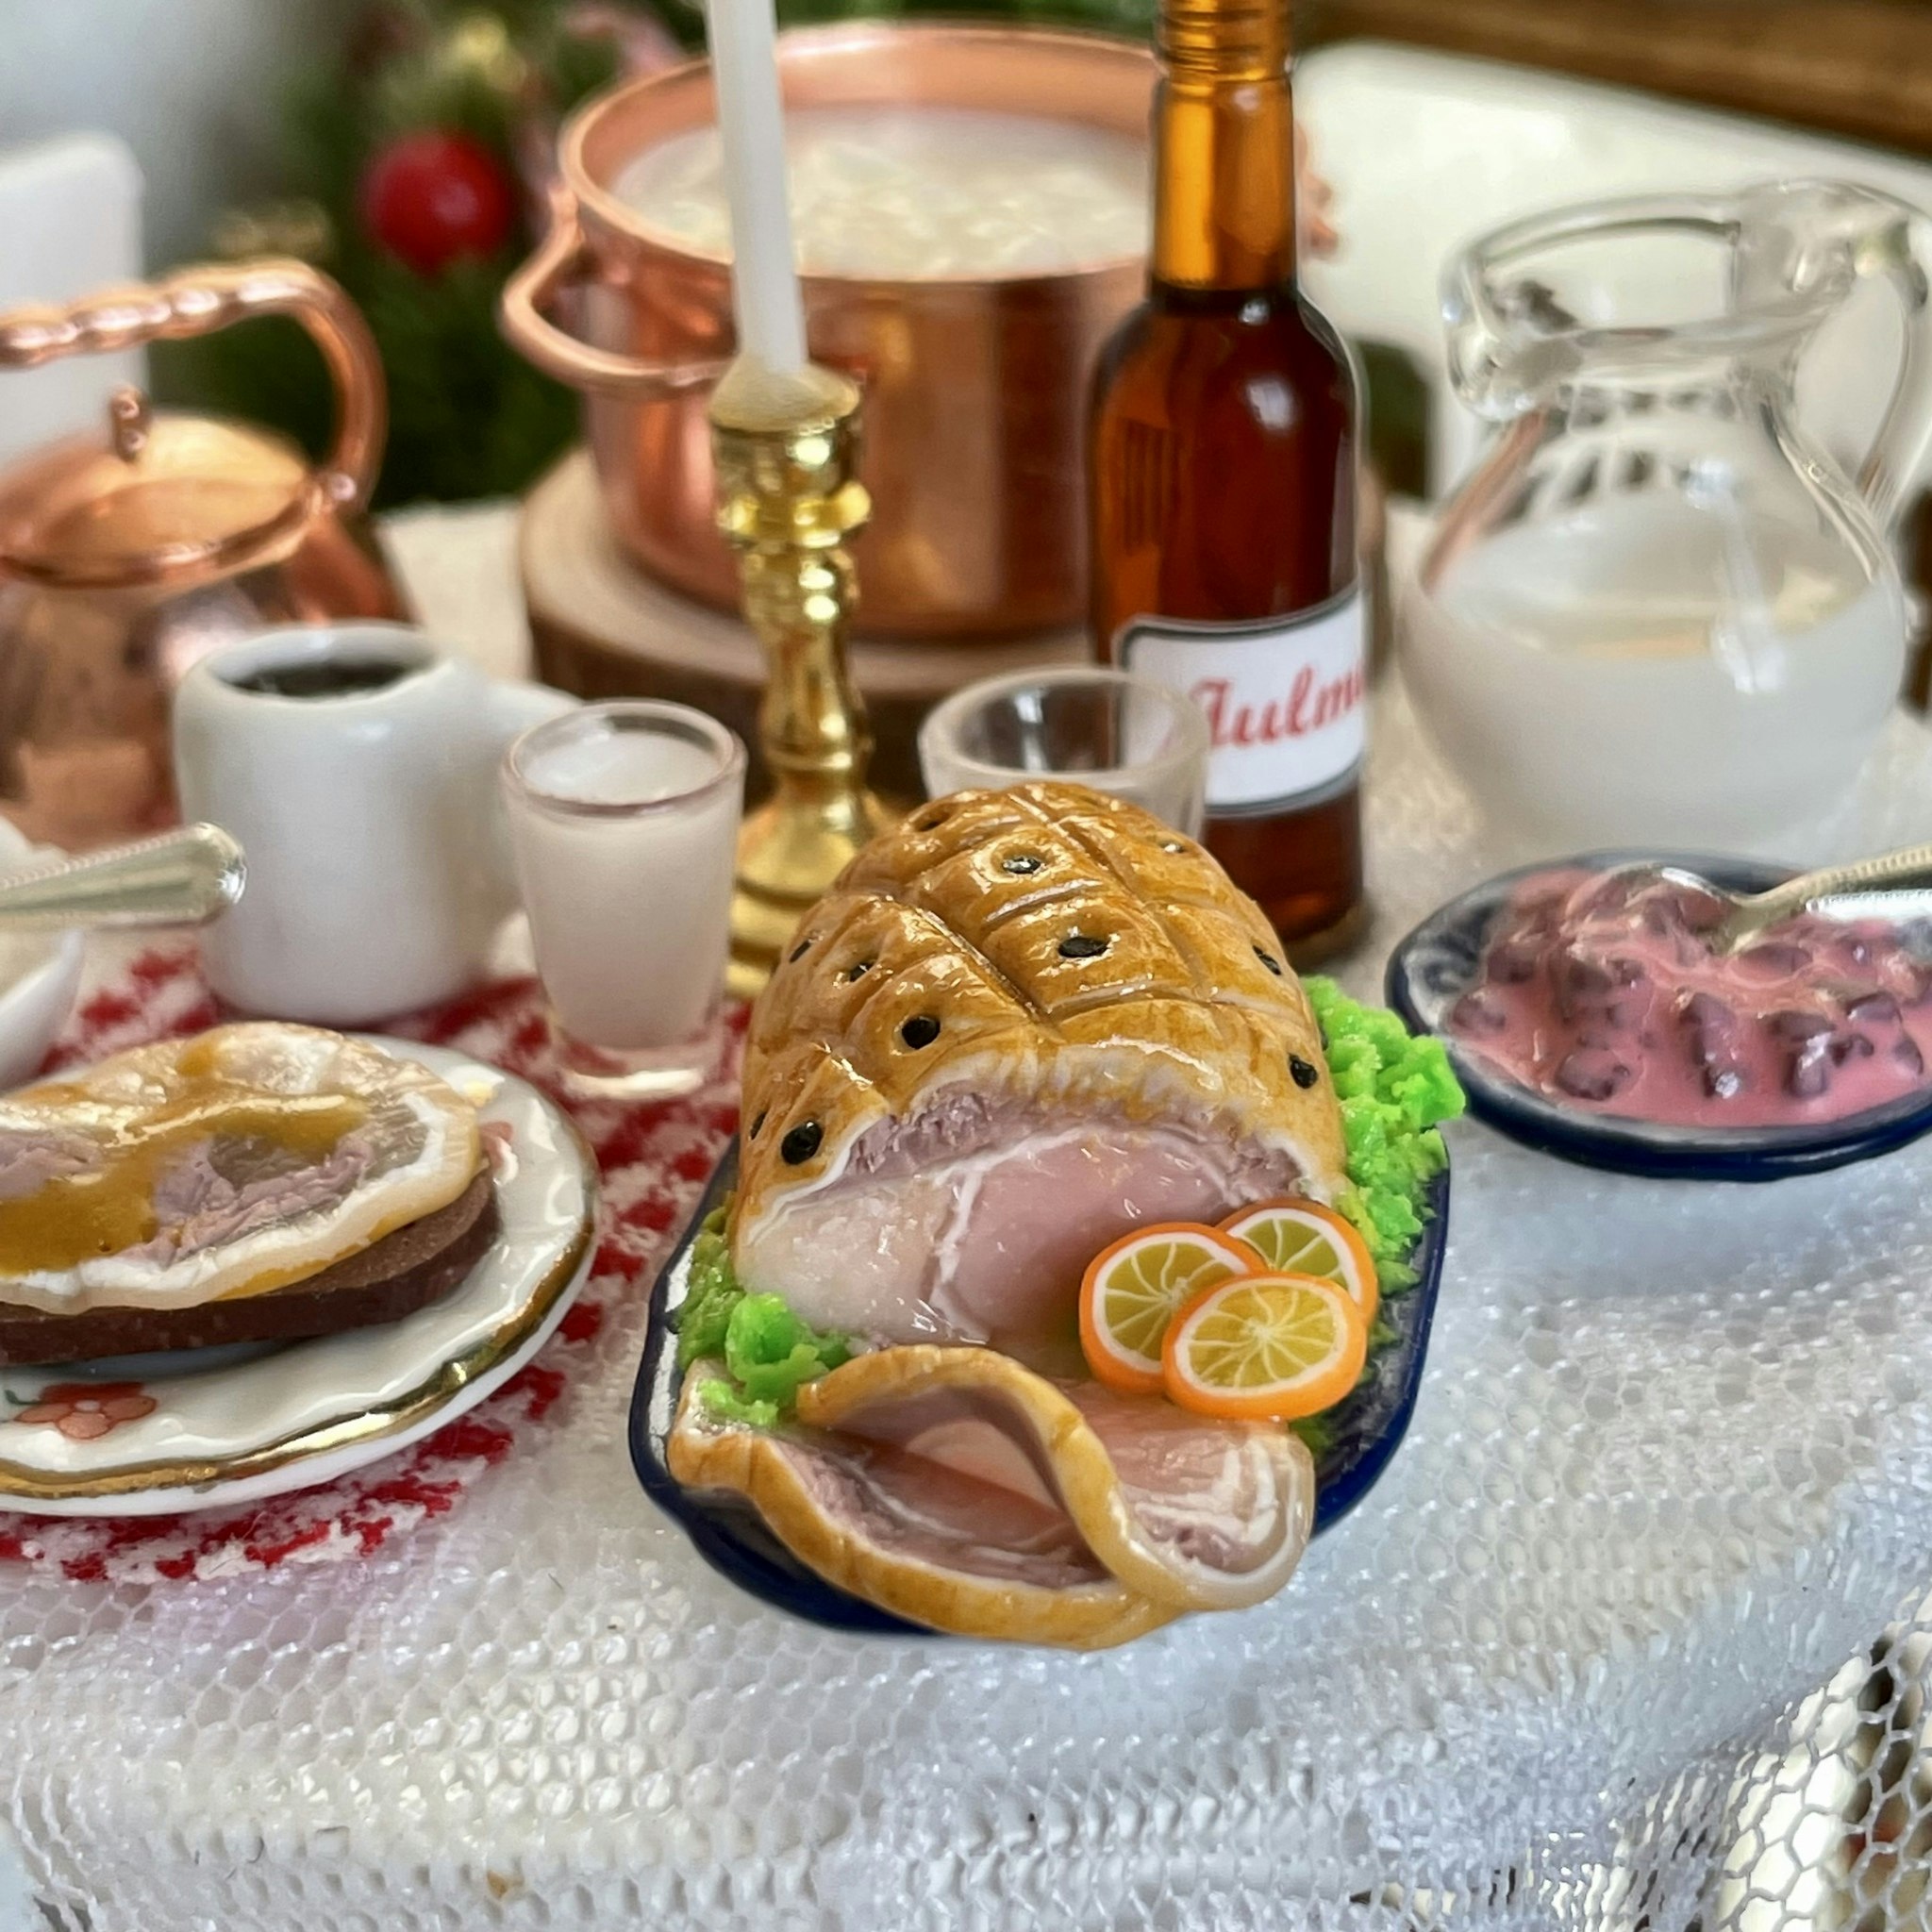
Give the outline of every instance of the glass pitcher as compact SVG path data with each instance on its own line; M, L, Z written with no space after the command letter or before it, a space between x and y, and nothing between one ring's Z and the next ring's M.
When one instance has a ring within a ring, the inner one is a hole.
M1752 849L1816 821L1848 790L1901 689L1907 626L1906 600L1888 533L1932 428L1932 316L1926 305L1932 221L1901 201L1846 183L1769 185L1730 196L1677 196L1591 204L1515 223L1476 242L1452 262L1443 287L1451 369L1460 397L1497 426L1474 468L1445 506L1405 610L1404 670L1424 724L1512 843L1552 849L1624 844ZM1904 311L1904 351L1883 420L1855 483L1795 422L1794 379L1807 344L1868 275L1887 278Z

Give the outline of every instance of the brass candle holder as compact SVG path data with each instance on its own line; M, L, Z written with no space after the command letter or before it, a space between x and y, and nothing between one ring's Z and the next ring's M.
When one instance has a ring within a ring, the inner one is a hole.
M718 487L717 526L739 553L744 613L766 654L769 676L758 717L760 746L775 784L773 797L746 820L739 839L728 987L745 998L760 991L801 918L890 815L864 783L873 744L861 699L848 678L845 635L856 587L845 541L867 519L870 499L855 476L860 396L850 380L814 365L782 376L741 359L719 383L708 410Z

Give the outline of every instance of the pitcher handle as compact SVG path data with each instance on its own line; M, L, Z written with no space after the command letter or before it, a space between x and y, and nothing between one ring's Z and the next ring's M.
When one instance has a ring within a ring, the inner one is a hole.
M1882 274L1890 282L1900 305L1904 337L1899 375L1880 425L1858 475L1858 486L1881 528L1890 530L1902 507L1902 499L1932 438L1932 302L1928 302L1928 276L1932 276L1932 218L1905 202L1895 202L1892 215L1871 234L1856 258L1859 275Z
M586 278L592 258L569 189L559 183L551 193L551 227L534 254L508 280L499 302L499 324L511 345L537 368L568 386L591 392L653 401L715 384L728 365L726 358L687 362L639 358L590 345L553 323L545 311L564 289Z
M306 329L324 358L336 391L336 425L332 447L311 480L311 490L329 508L345 512L364 506L379 467L386 431L386 392L380 357L366 323L349 296L333 279L300 259L265 258L240 264L192 266L159 281L95 292L63 308L25 307L0 316L0 368L27 369L71 356L110 352L158 341L178 341L210 334L245 319L266 315L291 316Z

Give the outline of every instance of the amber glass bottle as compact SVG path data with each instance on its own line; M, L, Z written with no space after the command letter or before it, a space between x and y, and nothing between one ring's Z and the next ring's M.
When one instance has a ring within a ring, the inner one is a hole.
M1363 903L1358 777L1364 724L1363 623L1356 540L1356 394L1349 360L1334 332L1297 291L1288 0L1162 0L1157 43L1162 70L1154 122L1155 210L1148 296L1111 340L1097 372L1090 445L1094 639L1101 657L1194 693L1214 727L1207 841L1239 884L1261 903L1294 958L1307 960L1346 941Z

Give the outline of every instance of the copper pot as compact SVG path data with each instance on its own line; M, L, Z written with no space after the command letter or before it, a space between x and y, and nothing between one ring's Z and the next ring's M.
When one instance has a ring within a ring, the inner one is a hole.
M803 283L812 355L859 378L866 391L862 476L874 497L872 524L856 544L861 633L915 638L1012 635L1078 624L1085 616L1084 422L1089 377L1100 345L1139 296L1144 269L1139 257L1048 275L899 281L812 275ZM657 233L612 191L626 164L647 148L715 118L708 65L699 62L610 90L579 110L563 130L553 229L504 292L503 322L511 341L541 369L586 391L588 434L611 521L630 551L659 579L718 607L737 604L736 565L716 535L705 394L732 349L728 268ZM785 34L779 42L783 92L792 107L920 103L1040 115L1143 136L1155 72L1146 50L1121 41L1026 29L866 22ZM574 288L582 291L577 337L546 319L545 309Z
M255 315L291 315L320 348L337 390L336 437L320 466L287 441L241 423L152 411L139 390L116 391L104 432L64 439L0 472L0 809L32 837L78 850L170 820L174 810L168 737L170 693L181 675L205 651L267 624L404 615L402 601L358 519L380 460L387 409L380 359L361 315L334 281L297 260L188 269L162 282L98 293L64 308L25 308L0 316L0 368L29 368L62 357L203 335Z

